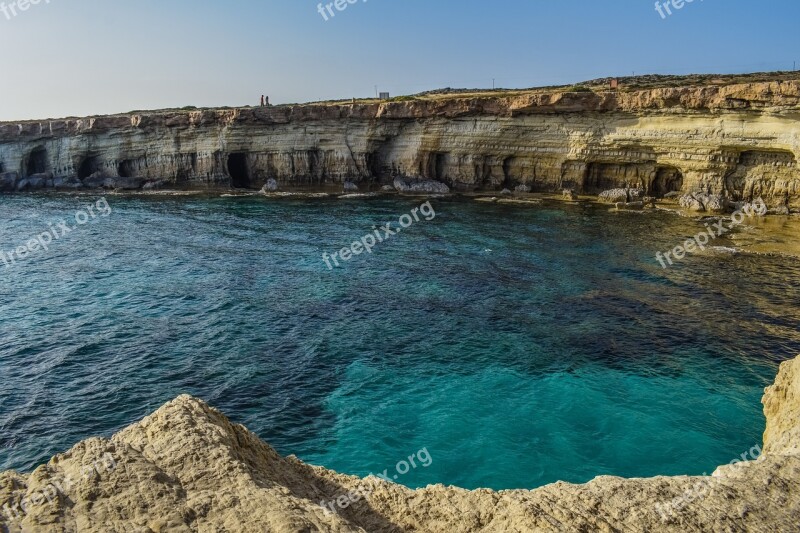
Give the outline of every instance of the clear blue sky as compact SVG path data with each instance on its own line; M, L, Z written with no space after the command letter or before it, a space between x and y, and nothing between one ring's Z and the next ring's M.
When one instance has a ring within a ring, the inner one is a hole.
M443 87L491 87L493 77L501 87L523 87L567 83L604 76L643 73L738 72L791 69L794 59L800 64L800 3L796 0L696 0L664 19L655 11L654 0L360 0L327 21L318 13L316 0L49 0L9 18L0 13L0 120L56 117L191 105L210 106L257 104L262 92L270 95L274 104L373 95L375 85L396 95Z

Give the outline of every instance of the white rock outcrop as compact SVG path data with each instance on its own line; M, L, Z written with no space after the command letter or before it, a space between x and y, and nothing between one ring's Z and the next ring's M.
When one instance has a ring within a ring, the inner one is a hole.
M773 210L800 210L800 128L800 82L775 76L776 81L609 91L530 90L497 95L491 93L377 103L314 104L255 108L153 111L110 116L0 124L0 191L14 190L18 182L37 174L52 173L52 187L74 177L93 187L114 187L118 177L126 187L164 180L175 187L230 186L258 190L272 178L282 187L332 185L351 180L358 185L387 186L397 178L412 183L435 182L456 191L517 189L521 185L535 192L559 192L568 188L580 194L596 194L609 189L643 189L647 196L659 197L675 192L720 195L732 201L750 201L761 196Z
M794 532L800 523L800 358L783 364L774 385L766 390L763 402L767 419L763 452L757 460L722 466L710 477L660 477L649 479L626 479L604 476L584 485L557 483L535 490L471 491L441 486L412 490L374 478L363 480L302 463L294 457L283 458L253 434L196 398L182 396L109 439L93 438L83 442L28 475L7 472L0 474L0 530L12 532L234 532L522 532L540 531L765 532ZM326 511L320 504L357 493L367 483L369 493L338 513Z

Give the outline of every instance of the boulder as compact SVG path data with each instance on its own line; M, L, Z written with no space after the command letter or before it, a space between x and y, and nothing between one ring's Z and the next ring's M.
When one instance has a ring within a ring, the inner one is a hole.
M604 191L599 195L599 199L604 202L613 203L627 203L628 199L628 194L626 189L613 189Z
M145 178L133 177L109 177L104 180L103 187L110 189L135 190L142 188L145 182Z
M450 193L450 189L446 184L433 180L420 180L408 182L401 178L396 178L394 181L394 186L397 191L407 193L419 193L442 194Z
M701 212L705 211L705 205L694 195L691 194L682 196L679 200L679 207L692 211Z
M53 183L53 187L57 189L77 189L83 187L83 183L75 176L71 176L67 177L58 177L54 178Z
M578 199L578 197L574 190L570 189L564 189L562 192L563 199L571 201L574 201Z
M97 171L82 180L83 185L89 188L99 188L103 187L107 179L105 174L101 171Z
M350 181L345 181L343 185L343 188L345 192L355 192L359 190L359 187L354 182Z
M520 193L529 193L533 190L532 189L531 187L527 185L522 184L520 185L519 185L515 188L515 192Z
M617 189L614 189L603 191L599 196L600 201L610 203L626 203L638 201L644 197L644 190L640 189L626 188L621 188Z
M512 191L506 188L502 190L500 194L505 196L509 196L512 195Z
M752 202L742 202L740 206L736 209L740 211L749 217L759 216L765 216L769 211L767 206L762 198L758 198Z
M7 172L5 173L0 173L0 192L10 192L15 190L17 184L18 178L18 174L15 172Z
M627 188L626 191L628 195L628 202L635 202L643 199L645 195L645 191L640 188Z
M278 182L274 179L270 177L265 183L260 192L263 193L269 193L278 191Z
M684 195L679 200L680 207L695 212L706 212L714 214L718 214L725 213L728 209L728 203L726 199L720 195L704 193L701 192Z
M725 199L720 195L705 195L704 202L704 206L706 211L710 213L719 214L727 212L727 203Z
M17 183L16 190L21 192L22 191L38 190L46 188L47 183L47 178L43 177L39 175L35 175L27 178L24 178Z
M143 190L155 190L160 189L168 185L168 180L158 180L156 181L150 181L144 184L142 187Z

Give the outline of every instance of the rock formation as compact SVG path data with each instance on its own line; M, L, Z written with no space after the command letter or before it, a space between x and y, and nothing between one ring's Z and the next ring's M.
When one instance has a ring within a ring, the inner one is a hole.
M363 480L302 463L294 457L283 458L244 427L230 422L224 415L199 400L184 395L109 439L91 438L25 476L10 471L0 474L0 532L197 532L201 531L282 532L322 531L331 532L526 532L535 531L794 532L800 523L800 359L784 363L774 385L767 389L763 400L767 421L763 449L750 450L748 457L759 456L757 460L720 466L711 477L661 477L649 479L626 479L604 476L582 486L559 482L536 490L470 491L437 485L414 491L373 477ZM345 508L332 512L326 502L344 501Z
M402 101L329 103L234 109L179 110L0 124L0 191L83 186L134 189L163 180L171 187L227 186L258 189L273 178L282 187L327 185L352 180L360 186L387 186L398 177L411 183L436 181L456 191L517 189L520 185L537 192L559 192L567 188L582 194L597 194L608 189L644 188L647 196L662 196L673 192L721 195L732 201L750 201L761 196L773 210L800 210L800 172L796 163L800 148L800 82L775 75L775 81L712 83L701 85L668 86L616 91L552 89L412 97Z

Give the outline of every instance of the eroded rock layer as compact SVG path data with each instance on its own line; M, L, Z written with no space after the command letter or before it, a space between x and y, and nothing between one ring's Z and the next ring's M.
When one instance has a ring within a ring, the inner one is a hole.
M767 390L764 399L767 427L763 450L757 460L721 466L711 477L661 477L649 479L624 479L604 476L584 485L558 483L531 491L470 491L438 485L414 491L373 477L363 480L305 464L295 458L283 458L244 427L230 422L224 415L199 400L183 395L110 439L92 438L26 476L11 472L0 473L0 531L21 532L293 532L316 531L339 532L516 532L549 531L783 532L798 531L800 511L800 358L783 364L775 384ZM343 508L330 506L343 497L350 502Z
M94 187L126 189L184 186L225 186L259 188L273 178L281 186L317 186L353 180L361 184L391 184L394 178L439 180L455 190L495 190L528 187L533 191L550 192L568 189L590 194L616 188L642 188L652 197L672 192L721 194L734 201L764 198L770 206L800 210L800 172L796 163L800 149L800 81L783 81L622 91L540 91L384 102L326 104L234 109L147 112L111 116L0 124L0 190Z

